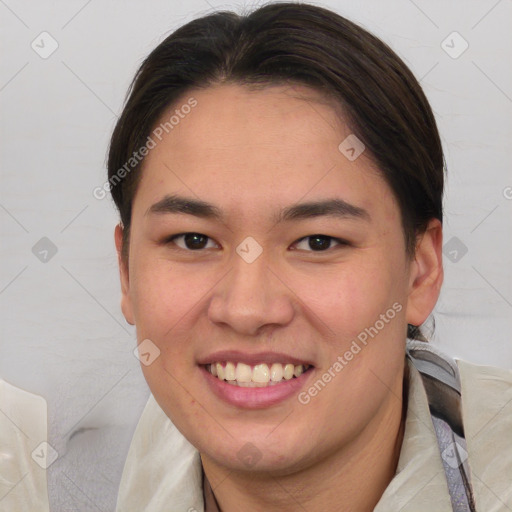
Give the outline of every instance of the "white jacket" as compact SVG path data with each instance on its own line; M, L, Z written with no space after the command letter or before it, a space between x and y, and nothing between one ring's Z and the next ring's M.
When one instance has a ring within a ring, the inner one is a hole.
M44 398L27 392L15 387L0 379L0 512L49 512L46 473L46 468L54 455L53 449L46 444L47 438L47 405Z
M125 465L118 497L117 512L204 512L202 469L198 452L173 425L154 399L150 397L135 432ZM478 512L510 512L512 508L512 371L470 364L462 361L457 361L462 391L462 415L476 508ZM452 505L441 454L433 424L422 377L408 358L409 376L408 409L403 442L396 474L383 494L373 512L451 512L455 509Z

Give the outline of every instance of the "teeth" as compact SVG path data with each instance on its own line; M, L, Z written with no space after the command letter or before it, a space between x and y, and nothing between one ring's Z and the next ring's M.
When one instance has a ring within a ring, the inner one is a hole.
M220 362L210 364L206 367L212 375L233 385L243 387L265 387L269 385L274 385L283 381L298 377L304 373L309 367L309 365L297 365L289 364L283 365L279 363L275 363L270 366L264 363L258 364L253 367L243 363L234 363L229 361L224 364Z
M271 381L276 382L278 382L282 380L284 372L282 365L274 363L271 367L270 370L270 375Z
M235 366L232 362L228 362L226 365L225 370L225 374L224 379L234 381L235 379Z
M252 380L253 382L262 383L268 383L270 379L270 374L268 366L265 364L259 364L254 367L254 368L252 372Z
M294 365L290 364L286 364L284 368L284 377L286 380L290 380L293 377L294 373Z
M250 366L243 363L238 363L236 367L236 380L240 383L247 383L251 382L252 378L252 371Z
M224 380L225 378L225 374L224 369L221 363L216 363L216 366L217 376L220 380Z

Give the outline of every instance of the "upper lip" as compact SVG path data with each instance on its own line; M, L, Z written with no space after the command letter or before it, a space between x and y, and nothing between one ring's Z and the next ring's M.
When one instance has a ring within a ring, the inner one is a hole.
M294 356L279 352L267 352L248 353L235 350L221 350L213 353L199 359L197 364L204 365L219 362L227 361L244 363L248 365L254 365L262 363L271 364L275 363L301 365L307 365L314 366L311 362L305 359L301 359Z

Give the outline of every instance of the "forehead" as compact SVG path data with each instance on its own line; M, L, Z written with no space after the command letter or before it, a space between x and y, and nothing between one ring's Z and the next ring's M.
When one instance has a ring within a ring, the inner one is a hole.
M283 149L294 148L305 143L316 146L321 145L326 148L345 134L351 133L334 109L337 106L309 87L292 85L276 85L256 88L234 84L222 84L202 89L189 91L164 113L160 120L161 125L173 112L180 111L192 96L197 104L191 112L183 116L170 132L166 138L170 148L179 149L195 148L193 156L198 156L213 151L229 156L238 151L249 150L257 145Z
M169 123L161 139L145 159L140 193L151 196L148 201L157 202L166 191L179 192L188 196L192 194L208 201L250 205L253 200L263 207L275 205L285 206L307 196L307 200L318 200L334 194L366 209L378 199L394 203L390 190L371 160L364 152L356 160L350 160L339 148L340 144L353 135L341 116L339 108L315 91L305 86L272 86L255 90L242 85L224 84L203 89L188 91L171 107L165 111L156 126L164 127L173 115L172 129ZM192 100L197 104L191 109L182 107Z

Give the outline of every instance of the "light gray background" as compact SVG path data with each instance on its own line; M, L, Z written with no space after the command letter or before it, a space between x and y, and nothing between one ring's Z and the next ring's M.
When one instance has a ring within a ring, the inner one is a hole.
M117 217L109 198L97 201L91 192L105 181L105 159L109 136L122 106L127 87L142 60L169 32L193 18L219 8L240 10L257 6L258 2L219 3L214 0L91 1L30 1L0 0L1 45L0 94L1 119L0 270L0 374L4 380L45 397L49 407L50 441L60 455L48 471L52 510L113 510L123 462L148 390L132 351L135 346L135 331L125 323L118 304L120 295L113 232ZM436 329L433 342L449 354L481 364L512 368L512 225L512 68L512 4L510 0L453 1L429 0L357 1L339 0L320 3L364 25L393 47L418 77L434 109L444 144L448 170L447 193L445 199L445 286L435 311ZM42 237L50 238L58 252L44 263L31 250ZM31 48L32 41L48 49L51 42L38 36L45 30L58 42L58 49L45 60ZM467 41L468 49L455 59L465 43L454 31Z

